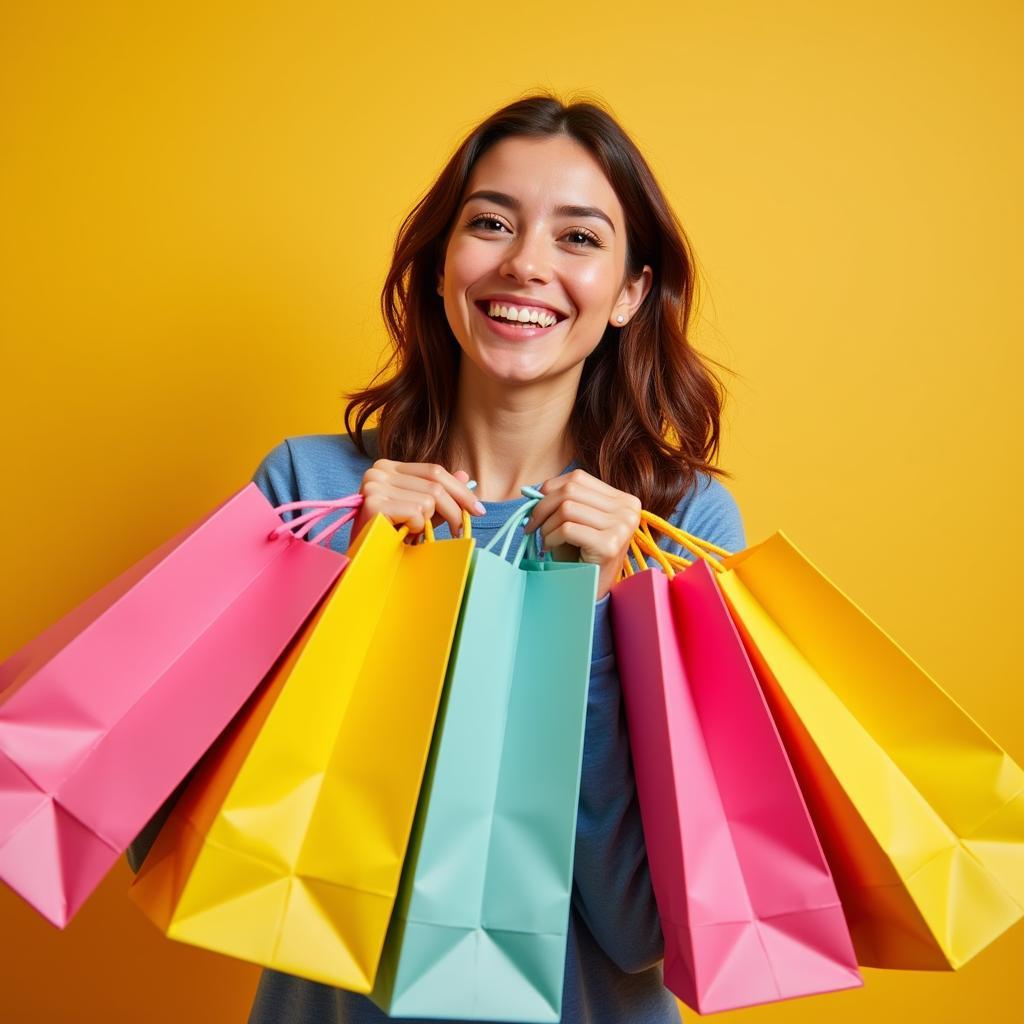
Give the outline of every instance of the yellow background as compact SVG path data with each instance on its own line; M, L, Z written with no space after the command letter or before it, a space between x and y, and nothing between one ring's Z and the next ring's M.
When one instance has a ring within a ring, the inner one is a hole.
M342 391L367 379L385 341L376 303L397 226L466 130L492 110L537 85L604 97L645 152L692 237L708 286L698 336L705 349L735 369L723 456L752 541L780 526L1022 761L1024 757L1019 615L1022 406L1021 199L1024 159L1020 128L1024 10L1019 3L776 3L540 4L352 5L337 3L7 4L0 25L0 425L4 442L2 657L247 479L262 455L285 435L339 430ZM243 1022L256 980L255 969L163 940L124 897L129 869L122 863L65 933L58 933L7 891L0 892L0 986L5 1021ZM1016 1017L1024 932L1021 925L956 975L868 974L865 990L744 1012L745 1021L1002 1021Z

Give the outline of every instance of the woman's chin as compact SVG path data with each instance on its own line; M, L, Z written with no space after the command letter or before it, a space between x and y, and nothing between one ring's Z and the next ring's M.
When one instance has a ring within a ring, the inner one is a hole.
M501 370L495 370L490 375L495 382L509 387L520 387L541 384L552 379L553 375L548 367L543 369L537 368L518 367Z
M515 353L490 353L480 353L472 360L478 371L495 383L510 386L521 386L538 383L550 378L555 367L552 359L536 358L539 354Z

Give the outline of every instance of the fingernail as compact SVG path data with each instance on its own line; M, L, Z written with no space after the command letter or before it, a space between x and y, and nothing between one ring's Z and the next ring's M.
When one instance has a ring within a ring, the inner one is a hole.
M473 511L478 515L484 515L486 512L486 508L481 502L477 501L473 507Z

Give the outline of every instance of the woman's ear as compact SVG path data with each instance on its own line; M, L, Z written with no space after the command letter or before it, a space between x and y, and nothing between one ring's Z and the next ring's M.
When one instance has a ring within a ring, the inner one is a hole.
M649 265L645 265L638 276L624 285L617 302L613 308L610 318L610 323L616 327L623 327L633 316L652 287L653 279L653 273Z

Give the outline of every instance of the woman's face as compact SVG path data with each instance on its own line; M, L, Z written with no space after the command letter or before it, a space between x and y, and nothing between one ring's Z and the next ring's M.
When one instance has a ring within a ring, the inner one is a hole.
M624 327L650 287L651 273L647 266L638 281L625 284L626 228L622 206L601 168L584 147L565 135L539 139L508 137L493 146L475 164L447 244L443 277L439 285L449 323L465 357L490 378L512 384L525 384L558 377L579 367L598 344L607 326ZM527 327L511 325L508 319L496 320L490 315L515 306L519 323L532 311L542 311L540 321L535 312Z

